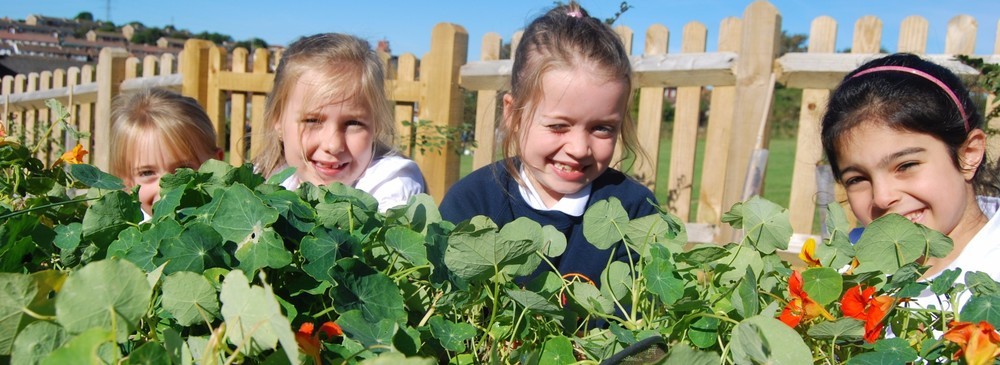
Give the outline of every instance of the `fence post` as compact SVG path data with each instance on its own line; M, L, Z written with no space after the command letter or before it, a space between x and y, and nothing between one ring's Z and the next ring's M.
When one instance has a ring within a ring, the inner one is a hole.
M219 77L225 57L225 50L220 47L213 46L209 47L207 69L206 98L201 105L205 108L206 113L212 121L216 134L216 145L220 148L225 149L227 140L226 137L225 98L220 87Z
M214 47L213 43L206 40L190 39L185 42L184 50L181 54L180 68L182 73L182 82L181 93L185 96L191 97L197 100L203 107L207 105L208 87L208 65L209 59L208 54L210 48Z
M816 167L824 157L820 143L820 120L824 112L830 93L828 89L805 89L803 93L800 110L790 198L789 202L790 220L794 233L810 233L812 229L818 191L816 181ZM835 20L827 16L822 16L812 21L808 53L835 53L835 46L837 25Z
M93 132L94 142L91 153L94 157L93 161L94 165L104 171L108 171L110 159L111 105L113 98L119 94L121 83L125 77L125 64L128 54L126 50L121 48L106 47L101 50L97 67L97 97L95 108L95 124Z
M493 161L496 149L495 131L497 126L498 94L497 90L480 90L477 94L477 100L475 134L477 145L473 155L473 169L485 166ZM498 33L489 32L483 38L481 48L481 61L487 61L499 60L502 39Z
M464 101L458 83L460 67L467 61L468 33L461 25L440 22L432 31L431 49L421 68L421 76L425 86L422 99L425 102L420 105L420 118L431 121L434 125L456 128L462 121ZM448 139L440 151L416 156L417 161L427 182L428 192L436 201L440 201L447 190L458 178L460 156L455 153L455 142Z
M229 142L230 148L230 163L235 166L240 166L245 162L246 150L246 143L244 142L246 129L246 93L242 92L234 91L231 97L231 111L230 126L229 130L230 134ZM235 73L246 73L249 53L245 48L235 48L232 53L231 71ZM224 145L220 145L219 148L224 148Z
M251 102L251 116L250 157L252 161L258 154L263 145L263 137L267 128L266 121L264 120L266 96L264 94L254 93L250 96ZM268 50L264 48L257 48L254 52L252 67L252 74L264 74L268 73L270 62Z
M996 138L988 139L987 147L988 149L987 156L992 156L995 162L998 158L998 153L1000 153L1000 141ZM1000 104L997 99L997 95L990 95L987 99L984 115L988 115L989 111ZM1000 19L996 22L998 27L995 37L995 43L993 53L993 55L1000 55ZM991 128L996 129L1000 128L1000 116L989 120L986 120L984 124Z
M696 86L677 87L676 105L672 135L672 147L669 176L668 178L669 196L674 199L669 206L670 211L685 221L689 221L691 198L694 181L694 165L696 152L698 125L700 114L701 86ZM707 28L702 24L695 21L686 25L683 30L682 53L705 53L707 38Z
M736 67L736 92L734 121L729 152L723 203L724 210L740 201L747 175L751 156L757 145L757 136L764 131L761 147L766 148L768 144L767 133L768 121L764 115L768 109L769 91L772 87L771 82L772 67L778 48L777 40L780 34L781 18L775 7L766 1L760 0L749 5L745 12L740 53ZM719 229L723 239L733 236L732 231L727 225Z
M637 138L641 149L648 155L648 159L636 165L633 171L633 175L650 189L655 191L659 157L661 129L663 116L664 87L643 87L638 90L639 100L637 123ZM660 55L667 53L669 40L669 31L663 24L653 24L646 30L644 56ZM669 199L664 198L660 200L661 204L669 203Z

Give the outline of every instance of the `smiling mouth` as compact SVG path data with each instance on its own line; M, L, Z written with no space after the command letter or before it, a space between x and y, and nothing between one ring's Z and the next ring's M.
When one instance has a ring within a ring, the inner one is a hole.
M324 174L330 175L335 174L345 169L350 162L331 163L316 161L312 161L314 167L320 172Z
M553 162L553 166L558 170L564 172L570 172L579 171L579 169L575 167L557 162Z
M908 213L903 216L912 222L917 222L921 221L924 216L924 210L922 209L920 210Z

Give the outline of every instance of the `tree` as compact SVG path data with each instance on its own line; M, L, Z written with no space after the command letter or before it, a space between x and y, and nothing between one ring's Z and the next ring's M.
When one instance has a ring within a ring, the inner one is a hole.
M92 13L87 11L85 11L78 13L74 18L75 20L82 21L94 21L94 18Z
M806 52L806 42L808 39L808 35L804 34L798 34L788 35L787 30L782 30L781 35L781 41L779 51L779 55L782 55L786 53L797 52Z
M260 38L255 37L250 39L236 42L233 46L235 48L241 47L250 50L257 48L267 48L268 46L267 42Z

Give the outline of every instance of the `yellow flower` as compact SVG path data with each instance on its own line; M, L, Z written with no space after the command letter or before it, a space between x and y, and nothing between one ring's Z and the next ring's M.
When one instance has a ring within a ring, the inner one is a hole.
M808 238L804 243L798 257L809 267L815 267L822 266L819 260L815 255L816 245L816 240L812 238Z
M71 150L67 152L62 155L60 159L65 162L69 164L78 164L83 163L84 156L89 152L83 149L82 145L78 144Z
M992 364L998 355L1000 355L1000 336L988 322L982 320L979 324L975 324L968 322L960 322L952 321L949 325L950 329L943 335L944 339L957 344L960 346L960 350L954 354L956 360L963 354L967 364L976 365Z

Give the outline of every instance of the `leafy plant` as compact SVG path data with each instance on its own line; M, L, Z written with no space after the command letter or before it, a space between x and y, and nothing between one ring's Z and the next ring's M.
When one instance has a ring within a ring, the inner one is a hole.
M416 122L402 121L403 127L409 128L408 139L403 141L401 148L409 156L433 153L441 154L450 144L454 150L447 152L462 154L468 149L476 148L476 142L472 136L475 128L473 124L465 122L456 127L439 125L427 120L420 120Z

